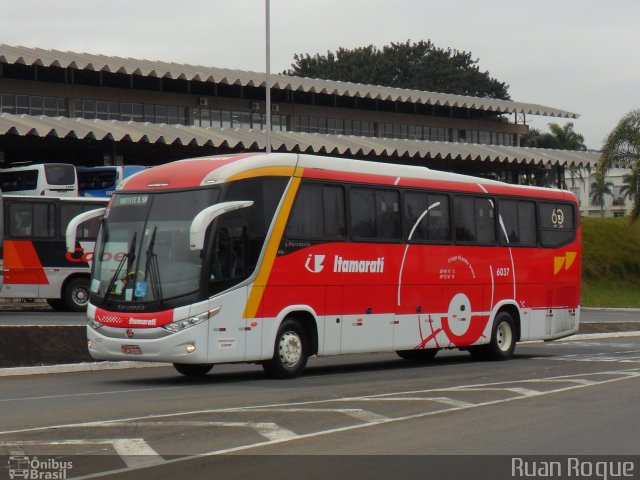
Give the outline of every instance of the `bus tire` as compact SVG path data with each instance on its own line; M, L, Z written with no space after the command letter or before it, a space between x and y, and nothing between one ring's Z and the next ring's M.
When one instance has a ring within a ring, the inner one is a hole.
M425 362L433 359L438 352L438 349L434 348L427 348L429 349L408 350L404 350L396 351L397 355L403 359L418 362Z
M176 370L181 374L188 377L196 378L200 378L206 376L210 372L214 365L215 364L188 364L174 363L173 365Z
M498 360L496 361L506 360L512 357L516 344L516 334L515 323L510 313L506 311L501 311L496 316L493 323L491 341L486 345L472 347L468 350L474 358L484 360Z
M69 311L79 312L86 311L89 298L89 279L84 277L78 277L69 281L65 286L63 294L63 300L64 304Z
M281 324L276 337L274 348L274 354L272 358L262 363L263 368L270 377L280 379L288 379L300 376L306 365L309 354L309 344L305 330L299 322L290 318L286 318Z

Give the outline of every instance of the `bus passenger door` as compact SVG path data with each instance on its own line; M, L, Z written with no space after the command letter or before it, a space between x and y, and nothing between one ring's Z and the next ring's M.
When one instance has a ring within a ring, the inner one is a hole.
M247 300L247 287L245 286L230 291L209 300L209 308L211 312L218 312L208 320L210 325L208 350L209 354L209 361L213 363L222 362L245 361L245 352L259 353L261 348L261 323L252 319L244 319L244 310ZM252 321L257 324L254 328L250 325Z
M325 304L324 327L324 331L322 339L322 343L319 347L319 354L324 355L340 354L342 327L342 286L327 286L325 292Z

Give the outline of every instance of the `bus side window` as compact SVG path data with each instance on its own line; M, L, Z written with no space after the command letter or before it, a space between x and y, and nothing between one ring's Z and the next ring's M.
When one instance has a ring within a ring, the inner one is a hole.
M28 237L32 235L33 216L32 205L28 204L12 203L9 210L9 233L11 237Z
M33 231L34 237L45 237L49 238L54 236L55 232L55 218L56 218L54 205L50 204L33 204Z
M487 198L477 197L466 197L456 196L454 202L454 211L456 240L464 242L473 242L481 244L493 244L495 241L495 218L493 201Z
M532 246L537 243L535 216L535 204L531 201L500 199L499 206L500 217L504 226L504 230L500 226L499 230L500 242L503 245L524 245ZM505 229L508 237L508 242L504 231Z
M571 242L575 237L575 229L576 231L574 209L573 204L561 202L540 202L539 207L541 238L542 245L546 247L558 247Z
M350 190L350 217L351 233L354 239L373 240L390 240L395 241L401 239L401 224L399 192L395 190L364 188L355 187Z
M324 238L339 239L344 237L346 233L346 225L344 205L344 191L342 187L333 185L303 184L296 198L286 229L286 236L296 238Z
M407 192L404 197L404 205L406 230L408 236L415 225L415 229L411 240L418 242L445 242L450 240L450 222L448 196L439 194L428 194L424 192ZM428 212L423 217L419 224L414 223L428 210Z
M457 241L471 242L476 241L475 230L474 203L474 199L470 197L455 197L454 202L455 235Z

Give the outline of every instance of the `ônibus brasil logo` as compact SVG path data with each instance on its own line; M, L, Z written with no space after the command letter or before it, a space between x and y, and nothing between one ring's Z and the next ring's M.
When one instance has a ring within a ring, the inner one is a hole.
M334 273L384 273L384 257L379 257L373 260L365 260L345 259L339 255L334 255L333 270ZM309 254L304 267L311 273L320 273L324 268L323 262L326 256L317 254Z

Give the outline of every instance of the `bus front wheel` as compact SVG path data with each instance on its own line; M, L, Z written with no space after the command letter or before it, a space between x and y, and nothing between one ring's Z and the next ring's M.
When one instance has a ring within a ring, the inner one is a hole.
M205 376L210 372L214 365L212 364L188 364L174 363L173 365L176 370L181 374L185 376L190 377L196 378Z
M71 280L65 286L62 299L66 308L70 311L79 312L86 311L89 298L89 278L79 277Z
M309 347L306 332L299 322L290 318L283 321L276 336L273 358L262 363L263 368L268 375L274 378L283 379L294 378L300 376L306 365L309 354Z

